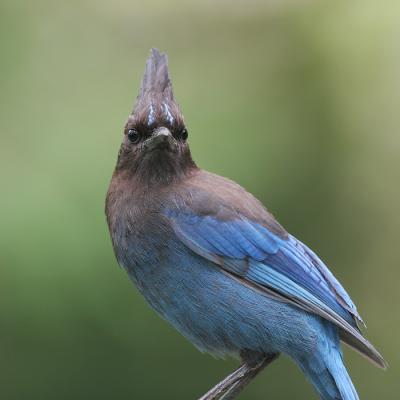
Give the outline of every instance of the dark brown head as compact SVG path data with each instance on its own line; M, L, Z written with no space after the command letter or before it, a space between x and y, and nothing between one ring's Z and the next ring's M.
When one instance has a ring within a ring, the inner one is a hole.
M130 173L145 184L158 183L167 184L179 179L196 167L192 159L187 141L188 133L178 105L174 99L171 82L169 77L167 56L156 49L152 49L146 64L146 68L137 102L125 126L123 139L118 159L117 170L125 170Z

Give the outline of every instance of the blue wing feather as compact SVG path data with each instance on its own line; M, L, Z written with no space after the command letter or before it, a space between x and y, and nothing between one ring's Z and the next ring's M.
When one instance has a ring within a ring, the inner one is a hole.
M310 249L291 235L286 238L281 238L270 231L264 226L241 216L231 220L221 220L212 215L196 216L190 213L175 211L165 211L166 216L170 219L177 235L190 247L203 256L219 264L239 276L259 285L270 288L304 305L309 305L323 313L339 317L355 328L356 324L354 317L361 320L354 305L349 296L323 263Z

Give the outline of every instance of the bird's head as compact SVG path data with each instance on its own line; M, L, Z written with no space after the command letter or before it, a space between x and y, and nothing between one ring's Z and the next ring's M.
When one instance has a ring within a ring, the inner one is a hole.
M145 183L170 183L184 176L195 167L187 142L188 134L180 109L174 98L171 81L169 77L167 56L153 48L147 61L140 92L135 106L125 126L123 139L118 159L117 170L126 170Z

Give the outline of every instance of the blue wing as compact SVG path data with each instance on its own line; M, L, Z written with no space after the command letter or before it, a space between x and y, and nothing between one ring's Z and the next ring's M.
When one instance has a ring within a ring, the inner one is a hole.
M242 217L226 221L220 220L215 216L205 215L199 216L183 212L166 212L177 235L192 250L238 276L257 285L271 289L282 296L311 311L319 310L323 315L327 314L345 321L356 329L355 317L361 321L355 306L346 292L324 264L310 249L291 235L286 238L281 238L273 233L266 227L258 223Z
M323 317L338 326L341 339L350 346L378 366L385 368L386 364L379 352L363 337L357 326L356 320L362 321L350 297L325 265L308 247L286 232L258 200L234 182L216 175L200 170L182 185L172 191L172 197L164 203L163 214L169 221L177 237L194 252L218 265L234 278L266 295L295 305L305 310Z

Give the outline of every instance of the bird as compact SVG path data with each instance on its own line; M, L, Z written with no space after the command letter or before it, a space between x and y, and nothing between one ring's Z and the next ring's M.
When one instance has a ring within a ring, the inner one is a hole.
M324 263L312 250L285 230L261 202L237 183L198 167L192 157L188 142L188 130L173 91L166 54L151 48L135 105L126 122L116 164L106 196L106 217L116 259L152 308L202 352L209 353L218 358L235 357L249 364L254 360L285 354L297 364L323 400L358 400L358 395L344 364L341 341L356 350L378 367L386 369L386 361L360 331L363 322L350 296Z

